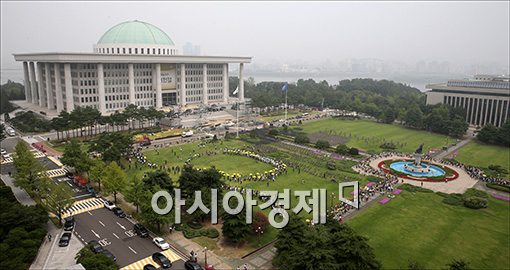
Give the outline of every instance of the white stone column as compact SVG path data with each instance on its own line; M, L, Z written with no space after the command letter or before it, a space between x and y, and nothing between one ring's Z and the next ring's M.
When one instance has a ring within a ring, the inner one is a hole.
M45 68L46 86L47 109L53 110L55 107L53 93L53 91L51 83L51 67L50 63L45 63Z
M203 91L202 102L204 105L208 103L208 86L207 69L207 64L203 64L203 79L202 77L203 85Z
M490 101L489 99L485 99L486 103L485 107L485 111L484 120L482 125L485 125L487 123L489 112L489 101Z
M162 104L162 93L161 74L161 65L162 64L158 63L156 65L156 76L155 74L156 80L156 109L161 109L163 105Z
M60 64L56 63L54 63L54 68L55 86L56 104L57 108L57 112L59 113L64 110L63 101L62 86L61 81Z
M98 86L99 110L101 114L105 114L106 112L105 90L104 73L104 67L102 63L98 63L97 65L98 81Z
M498 120L499 120L497 124L499 124L496 126L501 127L503 123L502 122L503 118L504 118L502 114L503 112L503 107L504 103L503 100L498 100L498 111L495 112L498 114Z
M34 62L30 62L29 65L29 75L30 79L31 97L32 97L31 102L35 104L38 104L37 84L36 77L35 66Z
M135 95L134 76L134 67L132 63L130 63L129 65L128 63L128 68L129 86L129 103L131 104L135 104Z
M180 85L181 85L180 94L180 103L182 107L186 106L186 84L185 77L186 79L185 68L185 64L181 64L180 70L181 74Z
M38 103L40 107L45 107L46 105L46 98L42 77L43 79L42 70L42 64L44 63L37 62L36 65L36 69L38 84L38 89L39 103Z
M65 87L66 99L66 112L70 112L74 110L74 98L72 82L71 68L69 63L65 63L67 64L64 64Z
M224 63L226 64L223 64L223 101L224 103L228 103L229 91L229 84L228 67L228 63Z
M24 83L25 99L28 102L32 102L31 92L30 85L29 77L28 64L27 62L23 62Z
M239 70L239 90L238 97L240 102L244 102L244 83L243 74L244 64L242 63L240 63Z

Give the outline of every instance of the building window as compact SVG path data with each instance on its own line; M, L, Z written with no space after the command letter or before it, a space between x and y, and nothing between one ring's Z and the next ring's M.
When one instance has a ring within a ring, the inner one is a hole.
M132 50L133 49L129 48L129 54L132 54Z
M120 54L120 48L117 48L117 54Z
M126 54L126 50L127 49L123 48L123 54Z
M136 55L137 53L138 55L138 48L136 48L134 50Z

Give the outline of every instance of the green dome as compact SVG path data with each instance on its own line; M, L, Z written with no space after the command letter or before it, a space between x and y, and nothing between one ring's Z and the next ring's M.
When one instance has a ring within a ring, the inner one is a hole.
M153 25L148 23L134 20L136 21L129 21L121 23L111 28L102 36L98 42L98 44L142 44L161 45L165 45L174 46L173 42L167 34L157 27Z

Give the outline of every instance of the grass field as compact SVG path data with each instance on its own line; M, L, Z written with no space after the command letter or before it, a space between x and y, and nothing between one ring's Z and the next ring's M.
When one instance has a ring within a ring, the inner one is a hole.
M510 171L510 149L500 146L489 145L485 144L475 141L471 141L466 145L460 148L458 152L458 155L455 159L465 164L483 168L486 168L490 165L499 165L508 171ZM506 178L510 177L507 173Z
M348 146L357 148L369 151L380 152L384 151L379 146L385 142L392 142L399 146L397 150L405 152L414 152L420 144L424 143L424 150L428 150L434 148L440 148L447 143L447 136L424 131L416 130L407 128L397 125L384 124L366 120L349 120L329 118L327 119L315 120L304 123L297 128L302 128L302 131L310 135L319 132L332 132L333 135L337 135L346 138ZM450 144L453 139L448 139Z
M374 248L377 257L386 269L406 269L409 261L417 261L427 269L438 269L442 268L453 259L463 259L469 262L471 269L510 269L510 263L510 213L509 203L501 200L489 199L489 208L481 210L474 210L459 206L450 206L441 202L442 197L433 193L410 193L405 191L385 205L377 204L365 210L348 222L356 231L368 237L370 245Z

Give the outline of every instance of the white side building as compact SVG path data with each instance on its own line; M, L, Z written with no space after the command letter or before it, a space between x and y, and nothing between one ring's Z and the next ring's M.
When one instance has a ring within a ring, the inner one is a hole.
M251 62L251 57L215 56L190 56L180 55L175 45L168 35L156 26L140 21L127 21L119 24L111 28L101 37L91 53L38 53L14 54L15 60L23 62L24 80L26 101L48 110L55 110L56 114L62 111L71 111L78 106L89 106L97 108L104 115L124 108L130 104L146 107L184 109L194 106L229 103L229 64L239 64L239 93L236 100L244 102L243 65Z
M446 83L438 84L431 84L426 86L430 91L426 92L427 96L427 104L432 105L442 103L455 107L464 109L466 113L466 121L470 124L476 126L483 126L489 123L499 127L510 120L510 77L504 76L476 75L474 79L466 80L450 80Z

